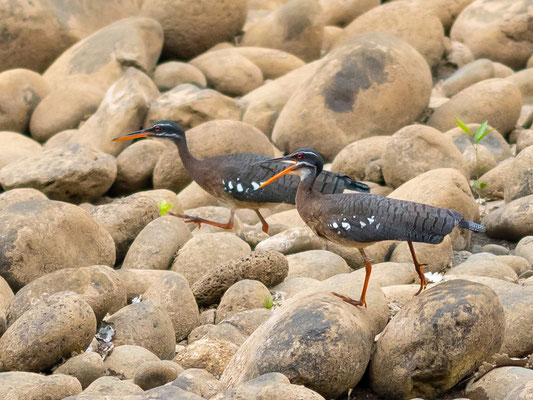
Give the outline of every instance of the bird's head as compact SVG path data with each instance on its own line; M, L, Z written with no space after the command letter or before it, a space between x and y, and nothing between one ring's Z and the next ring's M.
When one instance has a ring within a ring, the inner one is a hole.
M291 174L298 175L303 178L303 177L312 173L316 176L322 172L324 162L322 158L314 149L308 148L302 148L286 156L265 161L263 162L276 161L283 161L292 164L287 168L271 178L262 184L261 188L269 184L286 174Z
M118 137L113 139L113 141L118 141L131 140L139 138L147 137L164 138L171 139L175 141L185 140L185 133L183 129L176 123L172 121L166 120L160 120L155 123L149 128L129 133Z

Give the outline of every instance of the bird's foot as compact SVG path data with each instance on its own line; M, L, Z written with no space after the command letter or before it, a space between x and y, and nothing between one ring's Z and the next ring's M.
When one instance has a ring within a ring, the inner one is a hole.
M359 300L355 300L347 296L342 295L335 292L330 292L331 294L336 296L348 303L355 306L363 306L366 308L367 308L366 301L363 299Z
M203 224L215 226L224 229L231 229L233 226L233 221L231 220L227 223L226 224L222 224L217 222L208 220L198 217L187 215L186 214L174 213L169 212L169 214L170 214L179 218L183 219L185 223L193 223L197 224L198 228L202 228L201 227L202 222Z
M428 284L427 280L422 272L420 275L420 287L415 296L418 296L422 291L426 289ZM419 264L418 267L420 267L420 271L422 271L422 268L428 265L429 264ZM417 267L417 271L419 270Z

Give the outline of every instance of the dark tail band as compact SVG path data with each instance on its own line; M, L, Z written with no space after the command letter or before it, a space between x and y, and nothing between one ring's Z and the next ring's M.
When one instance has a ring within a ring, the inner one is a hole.
M487 230L486 229L483 225L467 220L463 218L464 219L459 220L457 224L459 227L468 229L475 232L484 232Z
M347 176L343 176L343 179L345 183L347 189L354 190L360 192L366 192L364 193L370 192L370 187L367 185L361 182L352 180L351 178Z

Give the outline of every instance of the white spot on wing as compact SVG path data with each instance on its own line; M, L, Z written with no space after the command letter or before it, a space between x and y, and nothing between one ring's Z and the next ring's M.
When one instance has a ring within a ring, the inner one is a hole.
M241 183L238 183L236 187L238 192L243 192L244 188L243 190L243 187Z
M251 182L251 184L254 190L255 190L259 189L260 185L256 182L255 181Z
M379 223L376 225L376 229L379 229L380 225L380 223Z
M233 189L233 185L232 181L228 181L227 187L228 185L229 189Z
M375 216L370 216L372 217L368 218L367 219L370 225L372 225L375 220Z
M337 227L338 229L338 225L337 222L333 222L332 225L332 227L336 229Z
M349 230L351 229L351 225L347 222L342 222L341 226L342 224L342 226L345 230Z
M365 222L361 221L360 220L360 224L361 228L364 228L367 224Z

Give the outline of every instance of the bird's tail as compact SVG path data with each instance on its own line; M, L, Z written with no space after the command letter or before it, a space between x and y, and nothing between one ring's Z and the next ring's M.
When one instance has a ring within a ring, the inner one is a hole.
M346 189L353 190L366 193L370 192L370 187L367 185L361 182L353 180L349 177L345 175L342 177L345 183L346 187Z
M457 226L468 229L475 232L485 232L486 228L482 225L462 218L462 219L458 221Z

